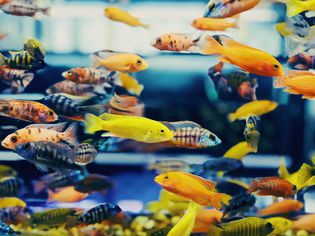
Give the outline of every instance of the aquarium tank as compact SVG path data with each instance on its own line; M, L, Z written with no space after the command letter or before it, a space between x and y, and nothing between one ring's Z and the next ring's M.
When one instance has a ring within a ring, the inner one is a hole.
M105 236L218 236L315 235L315 124L315 0L170 0L0 0L0 235Z

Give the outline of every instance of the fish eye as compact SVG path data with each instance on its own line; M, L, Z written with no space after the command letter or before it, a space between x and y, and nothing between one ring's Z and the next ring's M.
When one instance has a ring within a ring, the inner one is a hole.
M209 137L211 140L211 141L215 141L216 139L216 137L212 134L210 134Z
M137 65L140 66L142 65L142 60L137 60Z
M276 69L279 69L279 65L276 64L272 66Z
M12 136L10 140L12 141L10 142L16 143L17 141L17 137L16 136Z
M266 222L266 227L269 229L273 229L273 227L272 223L268 222L267 224Z
M23 145L23 149L27 151L30 150L31 146L30 143L26 143L24 144Z
M293 191L296 191L297 189L296 185L293 185L292 188Z
M210 4L208 7L209 11L210 11L214 10L215 6L215 4Z
M162 40L159 38L156 40L156 44L162 44Z
M74 74L70 71L68 71L68 76L72 76Z
M167 175L163 178L165 179L169 179L169 177Z
M164 130L162 128L161 132L164 133Z
M51 116L55 115L54 114L54 112L52 111L48 111L48 115Z

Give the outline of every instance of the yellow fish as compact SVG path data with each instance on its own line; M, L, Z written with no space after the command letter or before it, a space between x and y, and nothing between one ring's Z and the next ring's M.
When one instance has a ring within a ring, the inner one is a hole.
M129 92L138 96L140 95L144 88L144 86L138 82L135 78L126 73L122 73L120 77L121 83L122 83L122 87L126 89Z
M235 112L228 115L229 122L230 121L241 120L246 119L250 116L260 116L264 114L268 113L276 109L278 105L277 103L269 100L256 100L258 101L253 101L245 104L238 108Z
M173 134L166 126L159 122L143 117L132 116L116 115L105 113L98 117L91 114L87 114L85 118L85 128L86 132L92 134L98 131L106 131L110 132L103 135L104 137L113 136L131 139L141 142L152 143L156 143L170 140L173 138Z
M140 71L145 70L149 67L148 63L142 58L139 56L135 54L127 53L121 53L108 50L102 50L104 51L99 51L92 54L91 57L92 63L92 67L96 68L100 67L104 67L108 69L109 71L130 72L136 72Z
M3 198L0 198L0 208L6 208L19 206L23 208L27 207L26 206L26 203L22 200L18 198L14 197L7 197Z
M273 217L271 218L265 219L273 225L274 229L269 235L270 236L283 235L289 230L293 227L293 223L292 221L282 217Z
M223 157L227 158L231 158L241 160L245 157L248 153L255 152L255 148L254 148L251 146L245 141L243 141L231 147L229 150L224 153Z
M315 1L313 0L287 0L287 15L288 17L292 17L302 12L309 10L315 10Z
M131 15L131 14L116 7L108 7L104 9L104 15L111 20L121 22L127 24L127 25L136 27L138 26L146 28L146 29L150 27L148 26L150 25L142 23L139 19Z
M170 231L167 235L168 236L190 236L194 226L196 217L198 212L202 207L196 203L192 202L189 205L187 210L185 214L180 220Z
M216 18L210 18L202 17L204 18L199 18L193 21L192 24L193 27L199 30L212 31L224 31L229 28L237 28L238 26L237 22L235 19L231 18L222 19Z
M0 165L0 178L11 176L13 177L17 176L17 172L12 168L10 166L4 165Z

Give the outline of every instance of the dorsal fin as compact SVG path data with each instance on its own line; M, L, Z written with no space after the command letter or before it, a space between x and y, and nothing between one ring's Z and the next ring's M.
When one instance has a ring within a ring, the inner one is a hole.
M171 122L167 122L163 121L160 123L162 123L169 128L169 129L174 130L185 128L189 128L187 127L193 128L197 128L195 127L201 128L201 126L197 123L190 121L183 121Z
M215 183L214 183L210 181L195 175L188 173L184 172L182 173L188 176L193 178L205 186L208 190L213 191L215 188Z

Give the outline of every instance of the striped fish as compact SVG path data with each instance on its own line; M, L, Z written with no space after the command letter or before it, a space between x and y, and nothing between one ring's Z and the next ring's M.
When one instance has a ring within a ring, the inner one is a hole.
M36 17L37 13L41 13L45 15L49 15L50 7L48 6L41 6L39 1L31 0L15 0L5 5L1 8L5 13L18 16L23 16Z
M0 222L0 235L10 236L14 236L15 235L19 233L15 231L10 227L10 226L2 222Z
M45 67L45 62L42 60L36 60L31 57L30 56L26 51L21 51L17 52L9 52L11 57L9 58L7 58L1 54L0 55L0 65L7 65L11 67L11 68L20 69L33 70L37 70L41 69Z
M21 191L23 187L24 183L24 181L23 180L19 178L9 177L5 177L0 180L0 197L6 197L17 196Z
M31 223L35 225L44 225L53 226L62 225L64 224L73 217L75 217L75 215L76 211L72 209L68 208L59 208L57 209L53 209L40 212L33 213L31 216Z
M75 160L76 160L77 163L88 164L94 161L96 157L97 153L97 151L94 147L93 145L86 143L82 143L76 147L77 151L77 155Z
M105 220L112 216L114 216L120 212L121 212L121 210L119 206L109 203L102 203L84 212L79 216L78 221L79 224L89 224L100 223Z
M243 213L247 211L250 208L255 205L256 199L252 194L248 194L244 193L246 194L240 194L236 196L235 196L229 201L229 205L223 207L223 217L225 216L232 217L239 213Z

